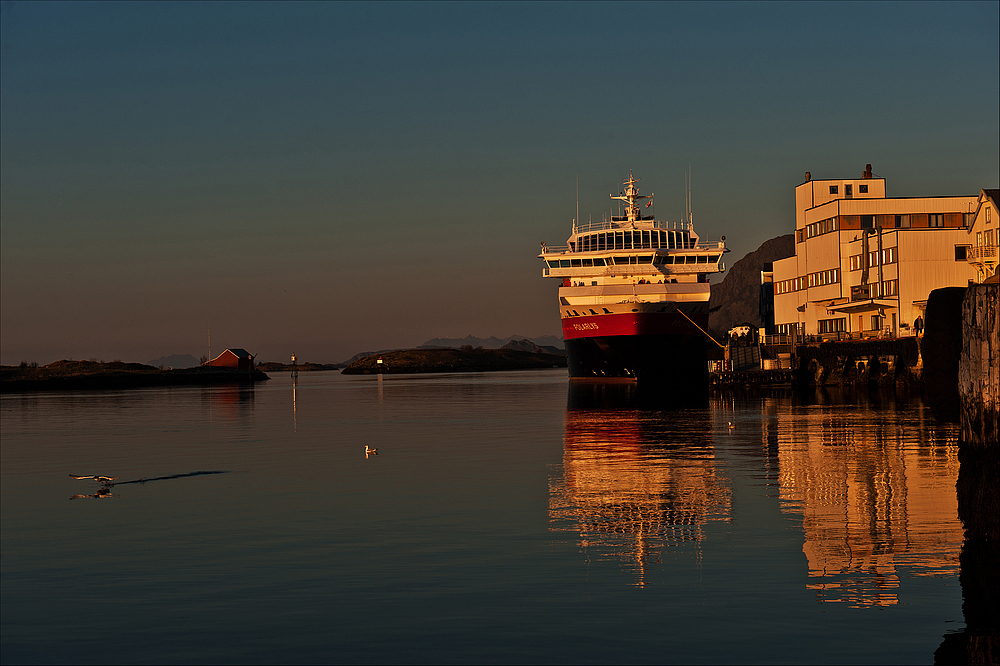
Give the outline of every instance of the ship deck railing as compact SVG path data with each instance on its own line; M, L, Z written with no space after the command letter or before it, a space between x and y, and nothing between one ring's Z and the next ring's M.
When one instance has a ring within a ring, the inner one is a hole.
M605 255L609 253L631 253L648 250L654 252L687 253L706 251L726 251L725 241L702 241L690 247L679 247L671 248L646 246L629 248L620 248L597 250L572 250L568 245L556 246L543 246L540 254L574 254Z
M610 230L629 230L635 228L641 229L646 228L686 231L692 231L692 224L676 221L657 220L646 217L631 223L625 217L615 217L611 220L593 221L575 224L574 233L581 233Z

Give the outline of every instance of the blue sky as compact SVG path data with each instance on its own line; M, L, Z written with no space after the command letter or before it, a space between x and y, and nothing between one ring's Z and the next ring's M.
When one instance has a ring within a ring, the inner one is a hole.
M0 78L0 355L3 363L92 357L143 361L169 353L205 354L211 326L213 350L239 345L276 361L295 351L308 360L336 362L362 350L414 345L436 336L559 334L554 281L541 279L538 243L563 244L575 212L578 176L581 217L599 217L631 168L654 193L658 217L678 220L683 212L684 171L692 165L696 229L706 238L728 237L732 262L793 226L793 188L808 170L816 177L857 177L868 162L886 180L890 196L973 194L1000 181L999 3L542 3L278 3L14 3L2 3Z

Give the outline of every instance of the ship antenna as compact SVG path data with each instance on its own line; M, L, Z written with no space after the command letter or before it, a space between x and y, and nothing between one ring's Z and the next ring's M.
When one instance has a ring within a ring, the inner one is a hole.
M578 224L579 218L579 177L577 173L576 178L576 219Z

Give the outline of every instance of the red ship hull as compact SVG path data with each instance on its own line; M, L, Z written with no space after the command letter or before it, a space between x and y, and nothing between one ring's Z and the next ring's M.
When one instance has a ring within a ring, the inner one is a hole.
M686 406L693 403L700 404L707 400L709 379L706 354L706 336L691 322L677 312L661 313L633 313L563 319L563 326L570 377L577 380L604 381L634 380L648 395L653 394L663 406ZM707 314L692 314L691 318L702 328L707 328Z

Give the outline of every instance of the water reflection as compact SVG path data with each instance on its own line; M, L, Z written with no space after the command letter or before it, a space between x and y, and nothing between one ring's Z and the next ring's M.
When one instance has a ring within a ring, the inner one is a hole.
M578 533L580 548L600 558L619 558L627 569L633 570L637 586L644 586L647 563L658 562L663 548L686 542L702 542L705 524L712 520L729 520L732 496L728 481L717 467L712 444L711 424L706 412L661 412L570 409L565 414L563 478L550 481L550 530Z
M839 408L802 410L799 417L785 402L781 408L771 403L770 408L779 412L779 479L782 511L801 514L810 585L821 602L843 602L855 607L886 606L899 603L900 571L910 576L957 575L962 533L954 487L958 472L957 430L924 418L924 409L902 412Z
M205 387L202 392L202 400L207 403L212 414L233 419L244 419L252 415L254 407L255 397L253 384L233 384L231 385L219 385Z

